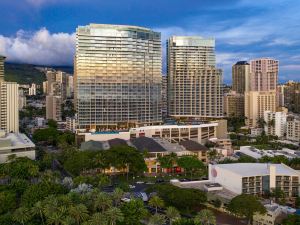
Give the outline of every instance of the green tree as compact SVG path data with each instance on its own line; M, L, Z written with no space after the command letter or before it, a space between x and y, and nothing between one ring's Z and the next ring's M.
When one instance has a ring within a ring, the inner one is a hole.
M16 208L16 193L12 191L6 191L8 190L0 192L0 215L8 212Z
M107 220L109 225L114 225L118 222L122 222L124 219L123 213L122 212L119 208L115 207L112 207L108 209L105 213Z
M78 225L85 221L89 218L88 211L87 207L83 204L75 204L69 208L69 215L73 218L74 218L77 224Z
M57 122L56 121L52 119L48 119L48 124L47 122L48 126L48 127L52 128L57 129Z
M107 225L108 223L107 219L105 215L101 213L97 213L93 214L89 220L83 223L83 225Z
M46 143L51 144L56 145L58 136L59 136L59 133L56 128L50 127L51 128L40 129L36 130L33 134L33 140L36 142L48 142Z
M148 225L162 225L166 223L166 219L165 216L157 213L153 215L149 218Z
M298 215L288 215L287 218L286 218L282 221L282 225L299 225L300 223L300 216Z
M283 190L281 188L277 187L276 188L272 188L270 194L271 197L274 197L276 202L278 202L280 200L285 198L285 194Z
M192 179L192 177L194 172L204 170L205 167L204 166L203 162L197 159L197 157L193 156L181 156L177 161L178 166L184 169L185 171L190 173Z
M257 197L250 195L243 194L237 196L232 199L228 205L227 209L232 213L237 216L241 217L245 217L248 221L248 224L251 224L253 217L255 213L261 214L265 214L266 213L266 209L258 199Z
M31 211L32 215L37 215L39 216L41 220L43 225L45 224L44 219L43 211L45 210L43 203L40 201L39 201L35 203L34 207L31 208Z
M161 198L157 196L153 196L149 201L149 205L155 208L157 214L158 208L163 208L164 206L164 202Z
M201 211L197 213L196 218L195 216L194 221L195 225L215 225L216 223L216 218L214 214L211 210L205 209L201 210Z
M99 210L103 213L104 211L112 206L112 200L109 195L103 192L101 192L95 196L94 204L94 208L95 210Z
M121 209L123 213L124 216L125 214L124 223L124 224L129 225L136 225L140 224L140 221L146 216L147 212L147 210L145 209L143 201L139 199L133 199L129 202L125 203L121 206Z
M115 206L118 207L121 201L122 196L123 198L124 192L123 190L119 188L115 188L115 189L112 194L112 198Z
M170 225L174 224L172 223L174 222L179 219L180 219L180 214L178 210L174 207L171 206L167 208L166 211L166 216L169 220L170 221Z
M22 223L24 225L29 221L31 220L32 216L32 215L29 209L24 207L21 207L17 209L13 214L13 220L19 223Z

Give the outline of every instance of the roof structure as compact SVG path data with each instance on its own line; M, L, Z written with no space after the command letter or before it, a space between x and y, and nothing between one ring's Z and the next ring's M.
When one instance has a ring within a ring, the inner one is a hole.
M191 140L186 140L184 141L180 141L179 144L183 146L186 150L191 151L208 151L208 148L205 146L195 141Z
M219 168L227 170L239 175L242 177L256 176L260 176L269 175L270 173L270 166L275 166L276 175L289 176L299 176L300 174L300 173L284 164L280 164L260 163L234 163L230 164L219 164L215 165L215 169Z
M133 145L140 151L157 152L166 152L166 149L163 147L153 139L152 138L144 137L140 137L131 140L132 145Z

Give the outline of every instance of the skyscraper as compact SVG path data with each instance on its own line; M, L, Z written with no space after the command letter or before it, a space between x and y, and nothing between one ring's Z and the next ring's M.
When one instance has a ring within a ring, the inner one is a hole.
M272 59L268 58L260 58L262 59L257 59L249 61L251 66L250 70L251 74L250 83L250 87L251 91L276 91L278 78L279 65L279 61L277 60Z
M232 90L239 94L244 94L244 92L249 91L250 87L250 64L246 61L239 61L234 65L232 67Z
M46 95L46 119L51 119L57 121L61 121L62 117L62 109L61 111L62 105L62 100L61 96Z
M169 116L176 117L194 117L207 119L208 118L215 118L222 117L223 115L222 70L216 68L215 61L215 39L205 39L201 37L173 36L169 38L167 45L167 54L168 92L168 109Z
M0 55L0 82L3 81L4 81L4 67L5 57Z
M75 103L77 111L78 129L92 129L113 128L132 126L139 124L153 124L161 122L161 81L162 77L161 70L161 37L160 33L142 27L118 25L92 24L85 26L77 27L77 34L74 79Z

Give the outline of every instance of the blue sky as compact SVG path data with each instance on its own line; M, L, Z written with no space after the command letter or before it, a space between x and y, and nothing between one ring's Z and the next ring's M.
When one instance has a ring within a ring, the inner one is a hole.
M0 23L0 54L8 55L8 61L38 64L63 65L71 65L74 53L75 28L79 25L85 25L91 23L101 23L126 24L144 26L162 32L162 41L165 48L165 40L171 35L197 35L216 38L217 65L224 70L224 82L229 83L231 79L231 65L238 60L247 60L259 57L272 57L280 60L280 73L279 77L282 82L291 79L300 81L300 1L296 0L0 0L0 7L1 18Z

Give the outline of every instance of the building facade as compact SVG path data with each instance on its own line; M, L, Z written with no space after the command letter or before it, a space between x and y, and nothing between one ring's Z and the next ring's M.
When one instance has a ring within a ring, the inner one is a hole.
M277 60L272 59L268 58L263 58L259 59L251 60L250 63L251 67L250 68L251 77L250 75L250 90L253 91L276 91L278 78L279 65L279 61Z
M46 98L46 119L51 119L57 121L61 121L62 117L62 100L60 96L47 95Z
M245 93L245 109L246 125L249 127L256 127L259 125L258 122L259 119L263 119L264 115L264 111L270 111L275 112L276 110L276 91L250 91Z
M250 90L250 64L246 61L239 61L234 65L232 67L232 90L239 94L244 94L244 92L246 92Z
M99 130L110 127L114 128L135 126L139 124L154 124L162 122L161 109L161 84L162 76L161 71L162 67L161 56L161 34L146 28L133 26L93 24L85 26L77 27L77 33L74 82L75 96L75 103L77 110L77 124L79 129L94 129Z
M31 96L35 96L36 94L36 88L37 88L35 83L32 83L31 87L28 89L28 95Z
M300 142L300 117L298 116L292 116L292 115L287 117L287 121L286 136L287 139L293 141Z
M0 55L0 82L4 81L4 65L5 59L6 57Z
M289 109L289 111L296 113L300 113L300 82L299 82L290 81L285 84L284 95L284 102L285 106Z
M299 172L283 164L254 163L234 163L232 164L221 164L209 165L209 180L215 183L218 183L228 190L233 192L236 194L241 194L262 195L265 193L269 193L271 189L277 188L281 189L285 194L286 197L295 197L299 196Z
M244 94L236 93L235 90L224 95L224 115L228 117L242 117L244 116L245 100Z
M223 117L223 103L222 80L222 70L217 68L215 64L215 39L205 39L201 37L173 36L169 38L167 45L167 64L168 86L168 112L169 116L180 118L182 117L213 118L219 118Z
M19 101L19 88L17 83L13 82L6 82L2 81L4 82L0 82L0 129L4 130L6 132L13 132L18 133L19 131L19 113L18 109Z
M287 114L284 112L277 112L265 111L264 114L264 119L265 123L264 128L266 134L280 137L284 137L286 133L287 119Z

